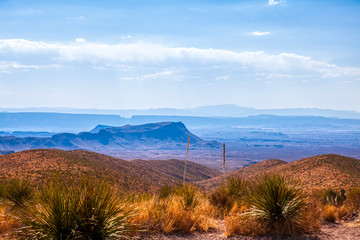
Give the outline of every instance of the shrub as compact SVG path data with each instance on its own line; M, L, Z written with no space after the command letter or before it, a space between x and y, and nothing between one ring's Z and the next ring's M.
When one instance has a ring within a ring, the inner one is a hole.
M190 184L184 184L175 188L174 193L175 195L180 197L180 200L185 211L186 210L190 210L195 208L199 204L199 200L198 197L199 193L198 189L194 186Z
M249 186L248 182L240 178L236 177L231 177L221 186L212 191L209 195L209 200L211 204L219 209L222 214L228 214L233 207L236 202L238 206L241 206L245 195L248 193L248 186Z
M334 223L339 220L339 212L337 207L333 205L326 205L324 208L323 216L324 220L330 222Z
M338 192L332 189L325 189L323 193L322 201L324 205L329 205L338 206L336 207L342 206L346 198L346 191L343 189L342 188L340 192Z
M22 206L34 196L34 191L30 184L22 180L12 180L5 188L3 193L4 197L10 201L16 205L14 206Z
M172 193L165 198L160 198L158 194L149 199L139 199L139 201L133 204L138 207L137 212L139 213L131 220L135 223L143 226L150 230L166 233L179 232L191 232L196 230L207 231L216 227L214 217L214 209L210 204L207 198L194 186L187 184L173 188Z
M169 197L170 195L174 193L174 187L167 185L164 186L159 189L158 195L160 199L164 199Z
M347 195L347 199L346 204L350 206L354 211L359 211L360 209L360 188L354 188L350 190Z
M234 198L231 196L229 194L227 190L224 186L220 186L212 191L209 195L209 200L212 205L218 209L220 214L217 215L223 215L229 213L232 208L234 204Z
M83 179L77 181L62 183L51 183L40 191L39 204L35 206L31 213L32 219L27 219L26 223L29 225L29 230L24 234L28 237L36 239L118 239L127 236L132 229L128 223L128 219L130 212L125 210L117 195L117 191L111 188L109 184L92 181L89 179Z
M301 190L294 181L284 176L276 175L265 175L258 178L252 188L247 201L250 207L250 211L246 215L255 220L261 225L264 232L260 234L283 235L299 235L308 232L312 228L304 220L305 198Z

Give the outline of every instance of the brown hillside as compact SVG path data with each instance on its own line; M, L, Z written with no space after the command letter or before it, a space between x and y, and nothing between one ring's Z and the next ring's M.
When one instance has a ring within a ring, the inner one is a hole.
M126 191L130 190L141 191L154 189L162 185L178 183L178 180L170 176L145 167L136 165L130 162L105 155L82 150L68 151L48 149L44 150L29 150L6 155L0 156L0 181L6 181L10 179L20 178L27 179L34 183L41 183L45 182L50 178L54 176L60 176L64 178L81 173L100 179L107 179L113 181Z
M197 183L198 185L207 189L215 187L219 185L223 182L224 179L231 177L238 176L244 178L251 178L257 176L257 175L270 170L278 166L289 164L286 162L281 160L275 159L269 159L240 169L224 174L208 180L202 181Z
M153 169L159 172L165 173L180 180L184 179L183 178L185 162L181 160L172 159L168 160L136 160L130 161L138 165ZM206 167L202 165L192 162L188 161L187 166L186 181L199 181L212 178L220 175L221 173L220 171Z
M323 155L307 158L292 162L282 167L278 167L273 170L280 173L284 173L299 180L310 189L318 189L329 188L342 189L340 188L348 189L354 187L360 187L360 160L348 157L332 154L326 154L328 155Z
M360 187L360 160L343 156L332 154L327 154L298 160L290 163L268 164L268 161L274 162L274 160L269 160L262 162L228 173L227 176L239 176L245 178L254 178L260 174L271 173L278 173L290 176L300 181L308 189L318 189L331 188L338 189L342 188L347 189L354 187ZM200 182L199 185L207 188L220 185L223 178L219 177ZM261 166L268 166L266 167L259 167Z

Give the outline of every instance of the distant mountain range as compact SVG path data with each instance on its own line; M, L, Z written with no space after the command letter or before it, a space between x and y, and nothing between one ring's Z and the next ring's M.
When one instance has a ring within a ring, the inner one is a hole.
M162 122L140 125L126 125L122 127L107 127L103 126L97 127L97 131L87 132L82 132L78 134L66 133L56 134L50 137L24 137L6 136L0 137L0 150L7 151L19 151L28 149L43 148L53 148L69 150L76 149L80 149L104 151L124 149L135 149L139 150L156 149L176 149L181 148L186 149L186 145L190 133L183 123L179 122ZM205 141L191 133L191 146L193 149L202 148L215 148L220 147L220 143L213 141Z
M128 118L135 115L156 115L179 116L190 116L213 117L244 117L265 114L283 116L315 116L360 119L360 113L356 111L310 108L297 108L275 109L259 109L247 107L242 107L231 104L223 104L225 105L201 106L203 107L178 109L172 108L142 109L137 109L119 110L113 109L109 110L103 109L85 109L63 108L0 108L0 112L43 112L62 113L85 114L117 115Z
M350 119L334 118L315 116L288 116L260 115L244 117L212 117L190 116L152 115L135 115L130 118L124 118L117 115L83 114L55 113L51 113L29 112L30 113L0 113L0 136L10 136L25 137L29 136L42 137L51 137L54 133L69 132L76 133L84 131L89 131L97 125L99 129L103 126L122 126L127 124L136 125L154 122L182 122L190 129L232 128L265 128L280 129L334 130L338 129L345 130L360 130L360 119Z

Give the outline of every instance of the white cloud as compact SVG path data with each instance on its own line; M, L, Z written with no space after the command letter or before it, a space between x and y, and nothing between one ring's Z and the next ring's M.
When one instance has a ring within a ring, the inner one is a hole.
M87 41L83 38L76 38L76 42L79 43L84 43Z
M169 76L173 73L162 69L183 68L192 69L193 72L198 71L205 71L210 68L212 72L224 70L215 75L222 74L226 75L232 72L239 74L249 74L264 73L264 75L277 74L284 74L281 76L299 76L297 75L327 78L349 77L354 79L360 77L360 68L341 67L337 65L315 60L310 57L289 53L271 54L261 51L246 51L240 52L221 49L203 49L191 47L170 47L158 44L141 42L125 44L124 43L114 44L106 44L89 42L81 40L71 43L52 43L32 41L20 39L5 39L0 41L0 57L13 58L9 61L17 62L25 69L26 64L21 62L21 56L25 59L32 59L34 66L41 65L35 61L49 62L51 66L58 66L61 64L89 64L94 67L106 69L119 69L131 71L132 67L153 69L154 73L144 72L144 79ZM3 72L5 68L13 69L17 69L15 65L2 66Z
M268 5L275 5L279 4L279 2L274 0L269 0L268 3Z
M120 79L125 80L140 80L155 79L159 79L171 77L173 75L173 71L163 71L159 72L147 74L142 75L133 77L123 77Z
M17 70L26 71L36 69L44 69L55 68L59 68L60 66L56 64L44 65L28 65L20 64L16 62L12 62L0 61L0 73L10 73Z
M261 36L268 35L271 33L269 32L265 32L255 31L251 33L252 35L257 36Z
M273 0L269 0L268 3L269 6L273 6L284 3L286 1L284 0L277 0L279 1Z

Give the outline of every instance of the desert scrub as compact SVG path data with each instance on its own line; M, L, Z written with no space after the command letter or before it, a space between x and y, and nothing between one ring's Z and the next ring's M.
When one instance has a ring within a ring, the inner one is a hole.
M5 186L2 191L3 198L7 199L18 207L22 207L30 200L34 197L34 190L30 184L22 180L12 180L6 185Z
M133 219L134 223L144 226L145 229L152 231L167 233L178 232L191 232L197 230L208 231L216 227L214 216L215 209L211 205L205 195L192 185L186 184L186 185L174 187L170 190L166 189L166 196L155 194L151 199L141 199L136 203L133 204L137 206L137 214Z
M304 195L302 190L296 182L287 177L275 174L276 175L263 175L255 180L246 199L248 209L243 213L235 213L229 216L226 220L227 229L227 235L239 234L252 235L299 235L311 232L319 228L319 216L315 212L312 206Z
M352 209L354 211L360 211L360 188L354 188L350 190L347 195L347 200L345 201L345 205Z
M248 192L249 185L247 181L243 179L236 177L229 177L224 184L219 187L214 189L209 195L209 199L210 203L218 209L218 215L221 216L228 214L235 204L239 206L243 205L244 198Z
M323 219L326 221L334 223L339 220L339 211L337 207L333 205L326 205L324 206L323 215Z
M88 178L73 180L69 180L65 182L50 182L47 186L40 190L38 204L27 214L32 217L24 220L29 227L22 232L27 239L119 239L128 237L133 229L128 222L128 218L131 213L125 209L124 204L120 201L117 191L111 187L108 183L95 181Z
M346 191L343 189L341 189L339 193L338 191L331 189L327 189L323 191L322 202L325 205L332 205L338 207L342 206L344 202L346 199Z

